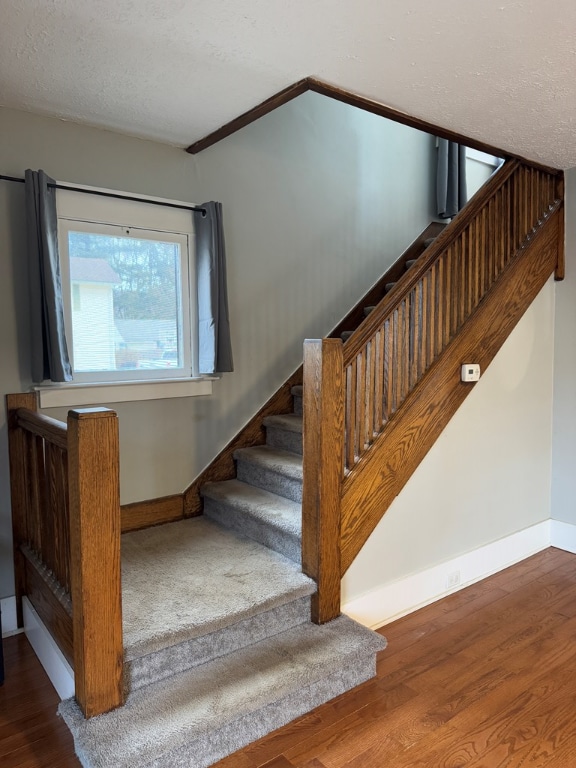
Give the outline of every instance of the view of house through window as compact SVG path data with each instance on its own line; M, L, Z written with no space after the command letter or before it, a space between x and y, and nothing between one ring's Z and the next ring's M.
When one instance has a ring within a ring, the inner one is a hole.
M67 234L72 302L73 365L75 371L122 370L180 367L182 330L181 286L180 263L180 243L148 239L141 233L135 238L71 231Z
M61 215L59 210L59 239L67 342L75 382L126 380L190 376L193 368L192 359L191 317L189 253L190 233L155 229L110 222L82 220ZM145 204L150 215L152 206ZM131 221L127 211L125 220Z

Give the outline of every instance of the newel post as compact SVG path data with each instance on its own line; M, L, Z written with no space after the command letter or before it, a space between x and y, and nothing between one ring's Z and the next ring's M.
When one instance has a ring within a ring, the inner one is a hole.
M20 548L22 544L27 544L29 540L28 521L28 467L26 441L24 433L18 425L17 412L19 408L25 408L33 411L37 411L37 399L35 393L23 393L21 394L7 394L6 399L8 433L11 501L12 517L17 623L18 627L23 627L22 598L26 593L26 573L24 556Z
M312 602L312 620L320 624L331 620L340 614L341 575L340 570L340 517L344 446L344 406L342 341L338 339L305 340L304 347L303 409L304 424L303 433L303 449L302 556L303 571L317 582L317 591Z
M117 415L114 411L104 408L69 410L68 419L68 450L70 525L70 571L73 619L75 694L78 703L87 718L120 706L123 698L122 677L123 653L121 595L120 552L119 444Z

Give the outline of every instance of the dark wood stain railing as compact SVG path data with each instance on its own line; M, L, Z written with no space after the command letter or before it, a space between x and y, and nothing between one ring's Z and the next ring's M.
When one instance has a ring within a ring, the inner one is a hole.
M71 410L66 424L37 413L35 394L7 395L16 590L19 626L23 624L22 597L27 596L74 669L76 697L87 718L111 709L122 703L122 666L123 660L120 569L120 522L118 430L116 412L103 408Z
M452 227L440 235L421 261L406 273L361 329L350 338L344 349L346 391L345 470L350 472L420 380L422 376L455 336L503 271L518 249L524 247L553 210L556 199L556 178L546 173L510 161L500 177L496 175L466 212L454 221Z
M418 422L409 422L407 403L413 405L425 390L425 382L445 359L452 369L446 391L458 388L458 397L446 399L448 410L465 396L459 377L460 364L471 361L462 358L456 366L449 353L457 349L456 341L466 329L468 339L474 338L475 356L487 365L505 339L494 336L491 345L473 331L473 320L487 314L498 288L511 316L502 319L502 327L511 330L552 270L561 273L563 252L559 210L563 192L561 177L510 160L485 186L403 276L341 349L342 370L333 375L341 385L323 379L336 353L325 339L305 342L304 393L304 469L303 532L305 569L320 585L330 584L331 595L319 595L315 604L328 607L314 616L317 621L331 620L339 611L339 581L335 587L334 564L320 553L339 551L340 576L344 573L374 527L415 467L414 456L422 458L438 435L426 423L445 424L441 405L434 403L427 413L418 412ZM319 432L321 418L330 418L334 426L341 410L344 415L343 438L332 442L332 447L323 446L320 465L309 448L316 439L306 435L309 430ZM533 265L537 281L517 272L519 299L509 285L505 295L503 277L510 274L524 252L539 253L544 248L542 266ZM321 491L326 484L324 476L333 477L337 467L339 498L323 503ZM338 543L323 541L324 534L338 529ZM544 231L551 232L551 241L542 239ZM322 572L322 562L330 573L329 579ZM491 336L480 323L485 337ZM537 240L539 251L531 248Z

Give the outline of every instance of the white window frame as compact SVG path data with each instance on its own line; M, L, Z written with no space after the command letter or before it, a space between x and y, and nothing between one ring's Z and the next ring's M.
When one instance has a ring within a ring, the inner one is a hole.
M190 341L185 359L185 369L162 369L127 371L120 374L76 374L73 382L58 384L45 382L36 388L42 408L65 406L71 407L146 399L159 399L211 394L213 377L197 375L197 311L194 279L194 214L192 210L160 206L153 203L162 202L185 206L193 204L139 195L139 201L129 200L130 192L124 200L59 188L56 193L59 224L59 243L61 251L61 267L66 310L70 322L70 292L67 230L94 225L95 229L117 226L133 231L144 230L156 232L161 240L163 234L173 233L187 239L188 247L185 270L182 274L182 289L186 299L183 311L186 315ZM118 191L87 187L79 187L88 191L124 195ZM59 187L65 186L65 182L58 182Z

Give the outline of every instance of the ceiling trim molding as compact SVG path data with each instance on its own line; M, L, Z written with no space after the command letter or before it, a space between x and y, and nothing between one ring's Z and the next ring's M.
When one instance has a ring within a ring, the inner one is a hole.
M438 126L419 118L414 117L378 102L312 77L307 77L289 86L186 148L187 153L196 154L213 145L307 91L311 91L354 107L451 141L456 141L476 150L508 159L515 159L549 173L558 174L560 169L542 165L516 154Z

